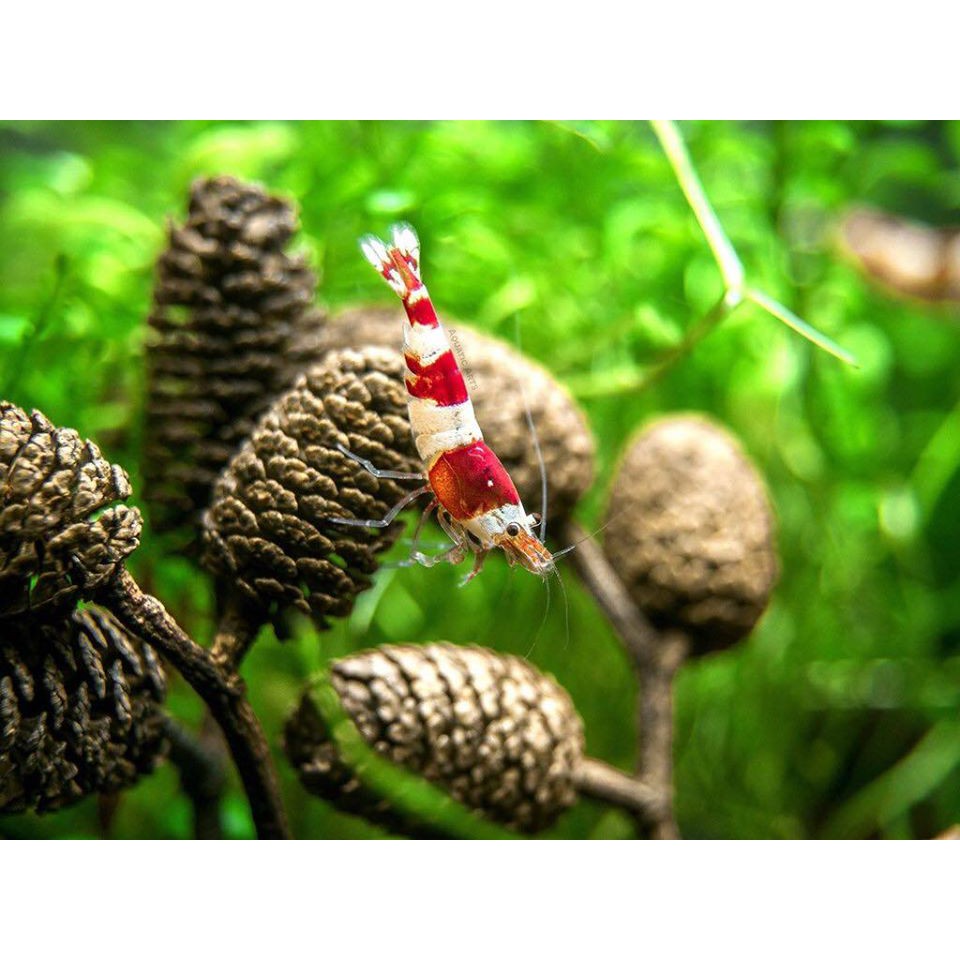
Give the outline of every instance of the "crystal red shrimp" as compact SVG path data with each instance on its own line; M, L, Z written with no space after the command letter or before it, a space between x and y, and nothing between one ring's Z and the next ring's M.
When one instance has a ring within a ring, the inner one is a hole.
M442 559L457 564L472 550L476 561L467 581L479 573L486 555L495 548L503 549L511 566L516 563L543 577L554 570L554 557L532 531L540 519L525 512L513 480L495 453L484 442L461 370L420 275L419 240L409 224L394 225L390 245L373 236L364 237L360 246L367 259L402 300L406 315L403 325L403 352L407 370L408 411L415 445L425 467L424 473L402 476L426 479L426 485L403 499L382 521L352 521L378 527L393 519L399 509L421 493L431 492L434 496L426 512L439 506L438 521L453 541L452 548L437 558L414 554L414 558L427 566ZM374 470L379 475L401 476Z

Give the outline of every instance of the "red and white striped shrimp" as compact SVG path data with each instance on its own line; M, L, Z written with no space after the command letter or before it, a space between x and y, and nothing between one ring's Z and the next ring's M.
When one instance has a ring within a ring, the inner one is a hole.
M554 570L554 557L532 531L540 519L525 512L513 481L497 456L484 442L461 370L420 275L419 241L413 228L407 224L394 225L390 245L371 235L360 241L363 254L403 301L406 317L403 323L403 349L407 370L408 411L415 444L426 469L423 474L402 475L365 466L379 476L426 480L425 486L403 498L382 521L339 521L383 527L416 496L430 491L434 496L424 515L439 506L438 519L454 543L450 550L436 558L414 553L414 559L428 566L442 559L459 564L469 551L475 554L475 565L467 580L479 573L487 553L496 548L503 549L511 566L516 563L543 577Z

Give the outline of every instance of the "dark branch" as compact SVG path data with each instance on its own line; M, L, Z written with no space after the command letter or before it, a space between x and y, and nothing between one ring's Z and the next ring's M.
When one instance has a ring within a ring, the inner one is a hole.
M244 685L239 676L220 667L210 652L196 644L179 626L155 598L143 593L131 575L124 570L101 590L99 601L109 608L128 629L148 642L167 658L206 703L223 732L247 794L258 835L261 839L284 839L290 836L273 763L263 731L245 695Z

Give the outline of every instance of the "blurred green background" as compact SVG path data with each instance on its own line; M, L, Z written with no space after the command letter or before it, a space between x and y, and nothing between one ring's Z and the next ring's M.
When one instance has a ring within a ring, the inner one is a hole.
M734 649L685 666L677 686L677 815L685 837L926 837L960 820L960 330L957 309L899 301L866 280L836 251L835 221L850 205L865 202L935 223L960 223L960 125L932 123L684 123L680 128L711 200L752 281L857 355L860 369L847 368L753 306L741 307L654 387L635 390L636 375L671 350L721 294L721 278L650 127L629 123L42 123L0 124L0 394L93 438L138 481L144 340L154 261L164 242L165 218L183 218L189 184L198 174L234 174L295 198L301 207L303 246L321 278L319 298L330 306L391 299L357 252L356 237L403 217L420 229L431 292L442 311L512 341L519 323L524 349L572 389L587 412L598 446L598 483L577 514L589 530L598 527L611 472L631 433L653 415L676 410L705 410L741 438L767 482L778 518L782 576L769 611L751 637ZM384 570L348 621L321 635L306 626L286 645L263 636L245 666L253 702L274 745L305 677L330 657L377 643L450 639L524 654L568 688L584 719L590 752L624 767L632 765L634 680L618 642L571 570L564 575L570 607L547 601L541 581L494 560L468 589L458 590L459 568ZM169 764L122 796L109 831L114 836L189 837L190 807ZM210 587L148 531L131 565L198 638L210 638ZM294 831L300 837L380 835L305 794L278 754ZM98 836L102 829L96 800L54 814L4 818L0 836ZM557 836L629 837L627 818L598 804L581 802L550 833ZM224 808L229 836L253 835L245 800L233 782ZM181 681L174 681L170 709L190 724L200 723L201 703Z

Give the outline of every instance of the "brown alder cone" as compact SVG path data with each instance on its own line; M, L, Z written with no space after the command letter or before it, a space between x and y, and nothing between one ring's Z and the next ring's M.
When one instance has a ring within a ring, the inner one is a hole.
M595 443L584 415L566 389L545 370L506 344L453 321L444 320L486 442L496 452L513 478L527 510L541 511L541 470L525 415L528 403L542 452L548 483L548 521L566 518L594 480ZM401 351L401 310L370 305L351 309L330 318L327 323L304 332L296 350L298 357L319 357L331 349L368 344Z
M144 461L144 495L157 530L192 529L209 499L214 480L273 398L292 383L300 369L291 359L291 346L310 326L322 322L322 316L311 307L316 279L303 258L283 252L298 224L292 204L226 176L195 181L191 191L189 215L183 226L170 226L168 247L157 262L153 309L148 321L152 334L147 347L147 398Z
M847 212L840 225L840 245L868 276L884 285L891 293L935 303L960 302L960 231L956 228L938 228L869 207L859 207Z
M55 427L37 410L30 414L5 400L0 403L0 629L6 618L29 610L54 616L68 610L115 574L127 556L138 546L141 529L140 511L120 503L132 494L127 475L120 467L106 461L95 444L80 437L75 430Z
M551 825L578 797L573 777L585 751L582 723L566 691L522 659L481 648L439 643L422 646L385 646L333 662L330 677L345 709L366 741L381 755L438 785L475 812L517 830L534 833ZM344 763L327 734L323 720L308 692L285 726L285 750L306 789L345 810L394 827L399 822L384 801L372 794Z
M4 623L0 641L0 813L53 810L79 800L93 792L111 792L131 785L141 774L152 771L166 747L161 706L165 693L164 674L151 648L128 634L108 611L92 605L55 620L40 620L28 615Z
M603 550L641 609L661 628L678 628L690 635L695 654L729 646L750 632L766 607L776 579L777 567L770 505L761 479L735 440L727 431L697 416L681 415L659 419L641 431L629 446L617 473L608 508Z
M204 516L204 565L226 585L236 589L251 606L265 616L272 605L289 606L311 615L323 627L327 616L345 616L351 611L356 594L370 585L370 576L378 566L377 555L393 543L403 528L401 523L382 530L329 523L329 516L379 520L416 484L378 479L337 449L339 443L383 469L413 472L422 469L414 450L407 414L400 353L372 348L336 351L299 378L292 389L276 400L216 484L211 506Z

